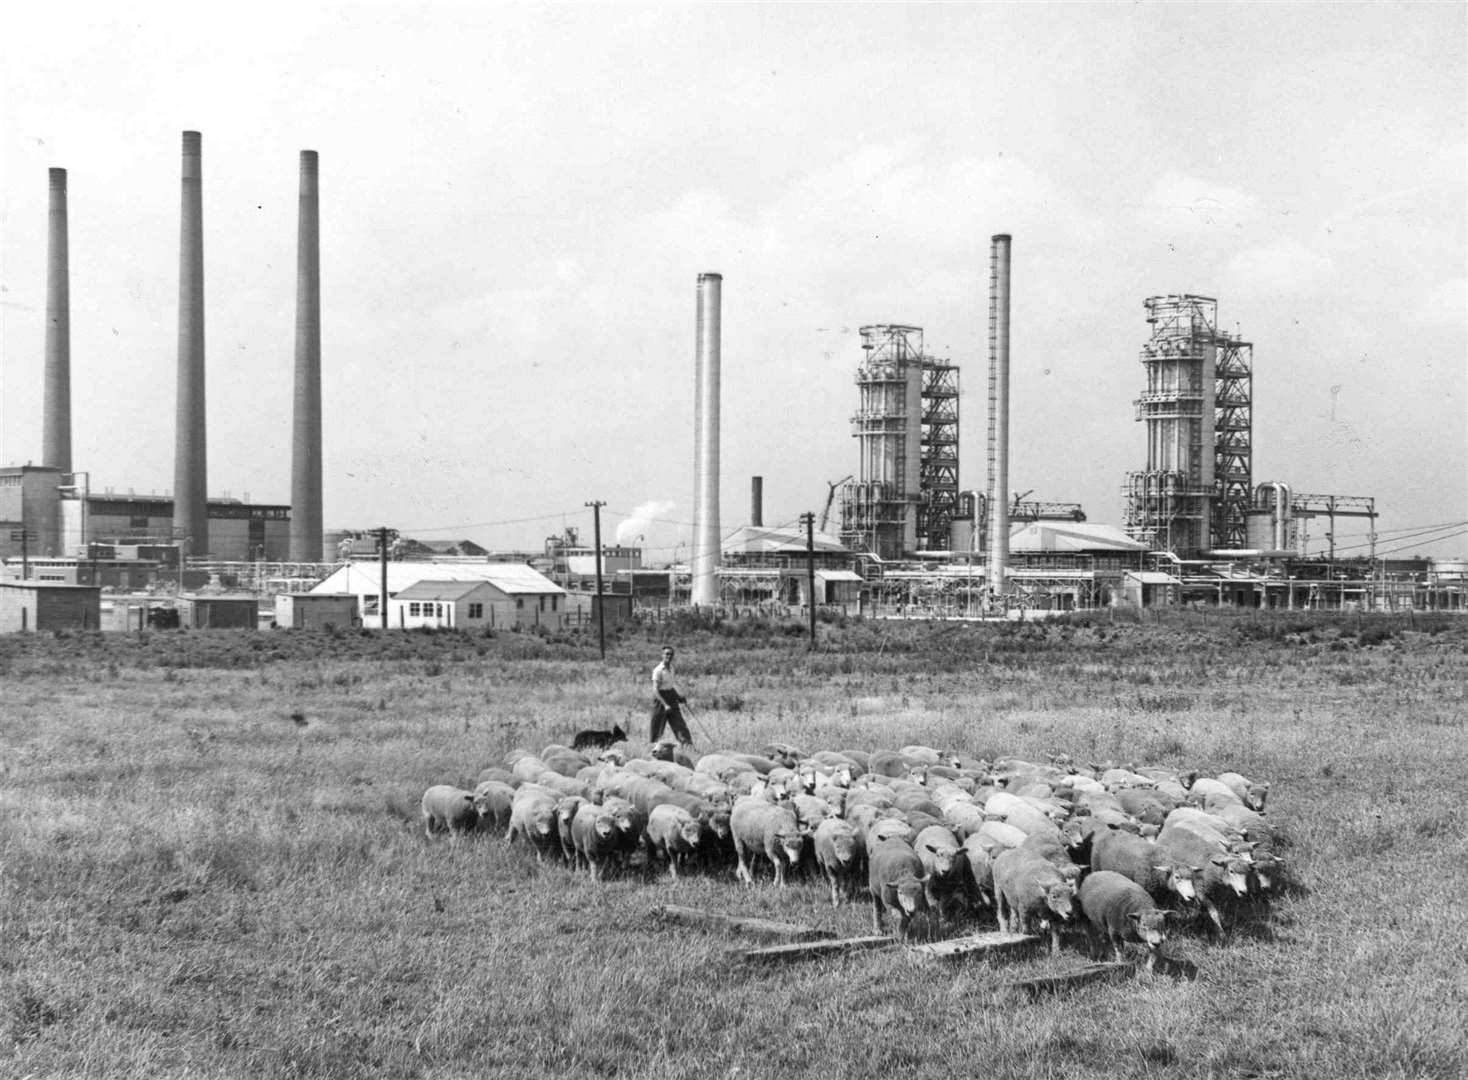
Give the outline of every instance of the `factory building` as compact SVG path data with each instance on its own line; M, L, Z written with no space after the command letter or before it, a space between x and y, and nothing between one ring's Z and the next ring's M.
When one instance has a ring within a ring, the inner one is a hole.
M84 474L67 474L51 466L0 467L0 558L21 556L91 558L93 545L146 545L178 547L186 557L210 556L218 560L248 562L285 560L289 553L291 508L277 504L258 504L227 498L206 500L209 550L201 549L195 536L182 533L175 519L175 501L169 496L103 493L87 491Z
M926 354L921 327L890 324L863 326L860 331L865 356L855 374L860 402L851 422L859 447L859 473L841 489L841 542L847 548L872 552L882 559L896 559L920 550L948 550L951 524L957 515L959 495L959 375L957 366Z
M1216 299L1189 294L1150 297L1144 302L1152 334L1141 350L1147 386L1134 404L1136 419L1147 426L1146 468L1126 474L1125 525L1129 534L1154 548L1193 558L1210 549L1245 549L1247 513L1252 503L1252 345L1218 328Z

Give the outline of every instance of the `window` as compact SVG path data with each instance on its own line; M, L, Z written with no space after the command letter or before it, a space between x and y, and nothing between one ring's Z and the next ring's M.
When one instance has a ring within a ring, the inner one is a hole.
M557 607L558 597L553 595L551 598L551 608L552 612L557 611Z
M376 593L362 596L362 611L363 615L377 615L379 612L379 597Z
M520 598L516 598L516 605L517 609L524 609L524 601L523 597L518 597Z
M468 617L471 619L481 619L483 616L483 604L478 602L471 602L468 606Z
M544 611L546 610L546 597L542 595L539 599L539 610Z
M420 616L421 612L421 606L419 602L410 602L408 614L412 617Z

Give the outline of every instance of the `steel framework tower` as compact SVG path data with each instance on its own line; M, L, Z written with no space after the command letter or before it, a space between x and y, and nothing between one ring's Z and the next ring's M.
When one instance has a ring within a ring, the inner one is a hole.
M884 324L860 328L865 357L856 373L860 407L853 417L853 434L859 441L860 460L857 478L843 486L841 541L850 548L870 551L883 558L899 558L913 551L948 548L950 524L958 509L958 367L924 354L922 331L919 327Z
M1191 557L1211 548L1244 548L1247 512L1251 504L1252 470L1252 346L1218 329L1216 299L1187 294L1151 297L1145 301L1152 333L1140 356L1146 372L1146 389L1135 403L1136 419L1147 424L1147 467L1127 474L1125 522L1128 534L1154 547Z

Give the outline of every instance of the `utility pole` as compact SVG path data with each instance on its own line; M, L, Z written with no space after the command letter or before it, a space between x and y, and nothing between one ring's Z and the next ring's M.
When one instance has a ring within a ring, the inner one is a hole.
M809 650L814 651L816 647L816 606L813 538L815 515L811 512L802 513L800 520L806 526L807 536L807 559L809 614Z
M605 653L604 602L603 594L602 551L600 527L600 508L606 504L601 500L593 500L583 504L593 509L594 515L594 531L597 619L600 656L604 661Z
M379 610L380 626L384 632L389 628L387 607L388 591L388 528L384 526L379 528L380 584Z

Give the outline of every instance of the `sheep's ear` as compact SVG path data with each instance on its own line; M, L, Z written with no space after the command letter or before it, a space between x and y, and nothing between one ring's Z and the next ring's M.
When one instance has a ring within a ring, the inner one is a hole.
M1141 912L1127 912L1127 918L1140 926L1141 918Z
M1215 855L1210 858L1210 862L1214 865L1219 866L1227 866L1228 862L1227 858Z
M1180 913L1174 909L1165 909L1159 912L1165 919L1174 920L1174 921L1180 918Z

